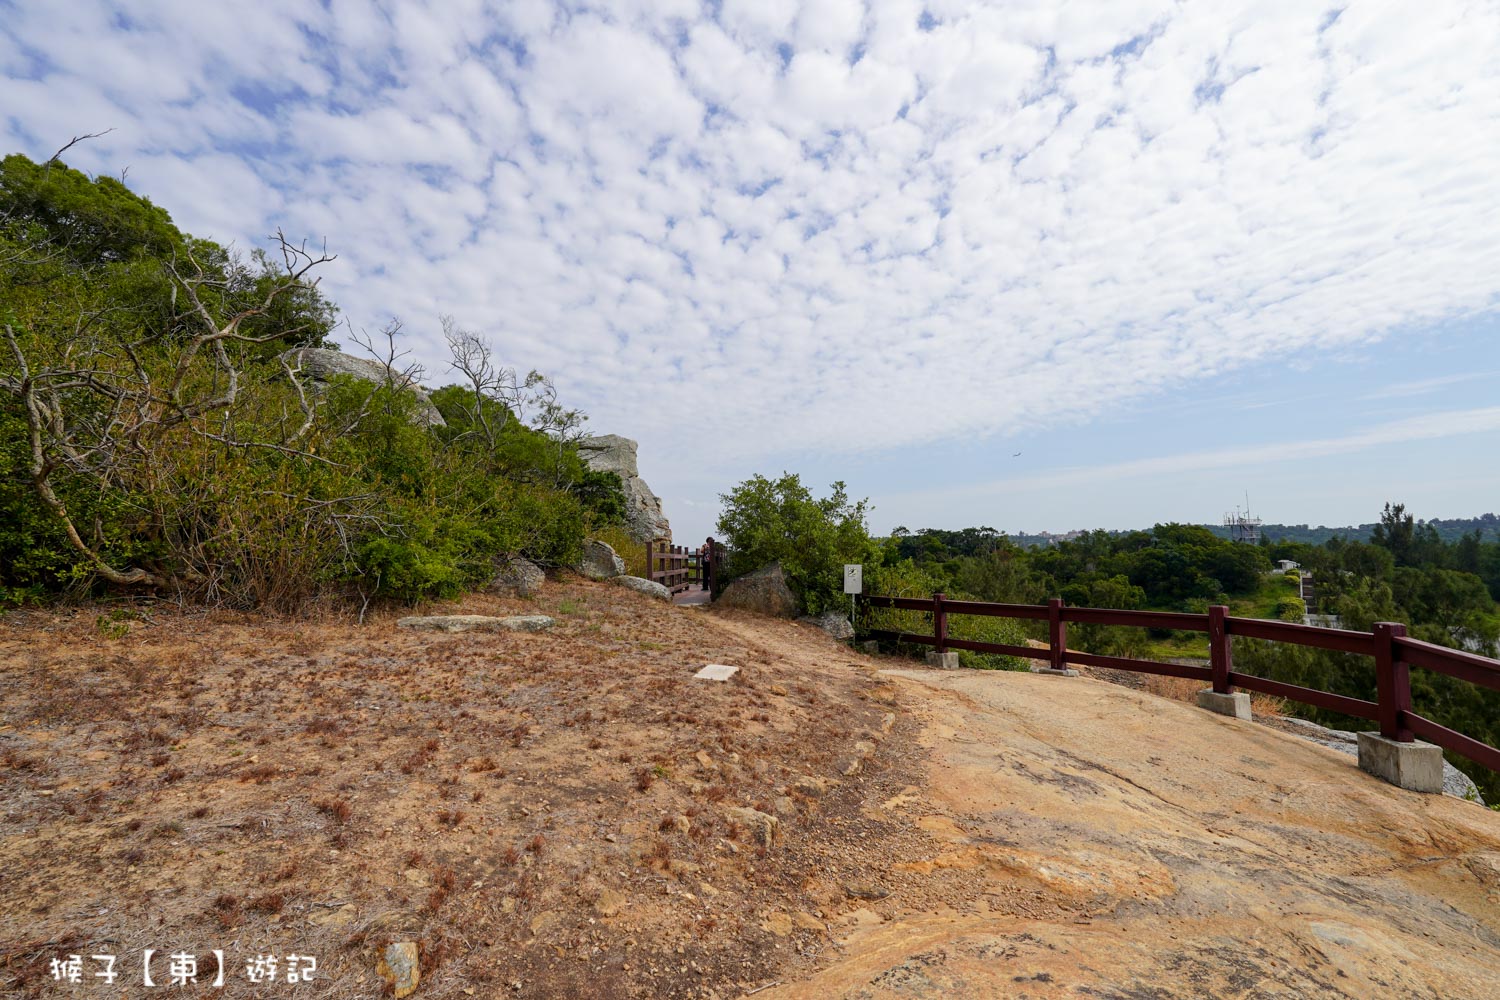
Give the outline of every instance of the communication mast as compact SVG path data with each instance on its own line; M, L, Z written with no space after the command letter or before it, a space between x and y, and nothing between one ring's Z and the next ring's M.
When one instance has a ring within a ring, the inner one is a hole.
M1224 514L1224 525L1229 528L1231 540L1255 545L1259 544L1262 519L1251 516L1247 492L1245 507L1243 512L1238 508L1233 512Z

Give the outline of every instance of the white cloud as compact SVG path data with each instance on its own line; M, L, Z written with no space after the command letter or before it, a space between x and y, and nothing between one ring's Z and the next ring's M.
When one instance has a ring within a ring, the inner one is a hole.
M1037 475L1021 476L934 492L912 492L890 496L891 501L908 505L926 499L966 500L996 498L1023 492L1054 491L1087 486L1097 487L1130 479L1226 469L1252 473L1257 469L1369 450L1378 447L1500 431L1500 406L1430 413L1373 426L1366 431L1334 438L1304 439L1202 451L1053 471Z
M979 3L974 1L818 4L725 0L717 18L697 4L404 3L135 4L79 0L64 19L40 5L12 5L0 30L0 67L30 75L29 51L46 55L40 78L0 80L7 147L43 157L76 133L114 126L114 134L72 151L77 166L128 176L190 231L244 244L277 228L322 239L341 255L325 285L359 326L402 315L431 371L442 372L436 312L492 333L511 363L548 370L600 428L644 438L646 450L747 461L793 448L883 447L1086 420L1133 397L1241 366L1347 345L1497 308L1500 280L1493 266L1500 211L1500 9L1489 3L1347 4L1339 14L1294 0Z

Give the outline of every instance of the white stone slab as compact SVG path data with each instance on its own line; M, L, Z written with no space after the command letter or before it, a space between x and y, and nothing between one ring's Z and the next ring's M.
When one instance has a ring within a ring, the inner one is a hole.
M694 675L695 679L701 679L719 681L726 681L738 672L739 667L730 665L708 664Z

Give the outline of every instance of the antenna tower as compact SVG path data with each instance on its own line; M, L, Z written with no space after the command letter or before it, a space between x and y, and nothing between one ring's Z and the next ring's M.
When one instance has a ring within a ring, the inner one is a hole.
M1224 514L1224 525L1230 529L1230 536L1233 541L1255 545L1259 543L1262 519L1251 516L1247 492L1245 507L1243 512L1238 508L1233 512Z

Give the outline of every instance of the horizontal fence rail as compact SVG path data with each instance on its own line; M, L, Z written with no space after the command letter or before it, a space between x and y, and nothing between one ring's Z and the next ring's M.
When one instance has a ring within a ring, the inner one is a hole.
M1203 614L1069 607L1057 598L1042 606L949 600L941 592L928 599L872 595L860 598L866 608L916 611L930 615L934 631L930 634L881 629L866 630L863 634L875 639L933 646L939 652L962 650L1046 661L1058 671L1072 664L1196 679L1210 683L1215 692L1226 694L1241 688L1376 722L1382 736L1405 743L1419 737L1500 773L1500 750L1416 714L1412 705L1410 668L1416 667L1500 691L1500 661L1407 637L1402 623L1377 623L1369 633L1229 616L1227 607L1215 605ZM1370 701L1237 672L1232 669L1231 640L1236 637L1274 641L1373 657L1378 700ZM1210 666L1197 666L1068 651L1066 635L1068 622L1203 632L1210 637ZM956 614L1047 621L1050 640L1045 648L965 640L949 635L948 616Z

